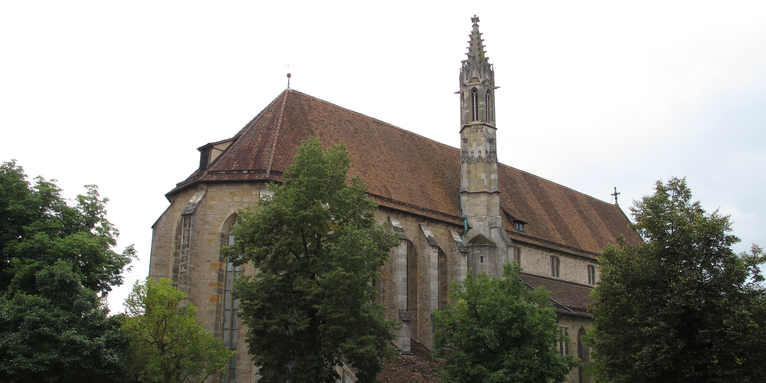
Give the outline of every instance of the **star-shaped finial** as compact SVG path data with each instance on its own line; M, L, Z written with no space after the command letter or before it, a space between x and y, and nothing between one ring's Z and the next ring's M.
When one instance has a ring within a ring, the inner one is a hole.
M478 24L479 22L480 21L478 16L474 15L475 16L471 18L471 22L472 21L474 25Z

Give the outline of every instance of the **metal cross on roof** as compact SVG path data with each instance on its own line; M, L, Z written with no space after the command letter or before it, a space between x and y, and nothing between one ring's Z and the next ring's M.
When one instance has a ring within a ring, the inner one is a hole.
M614 187L614 193L610 195L614 196L615 200L615 205L619 206L618 201L618 195L622 193L617 192L616 187Z
M473 24L476 24L480 22L478 21L480 21L478 16L474 15L475 16L471 18L471 22L472 20Z

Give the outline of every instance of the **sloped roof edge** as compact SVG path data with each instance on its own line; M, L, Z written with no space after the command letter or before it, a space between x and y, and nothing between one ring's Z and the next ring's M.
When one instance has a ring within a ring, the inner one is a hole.
M175 194L195 185L207 183L282 181L281 174L292 161L300 141L314 135L325 144L344 141L353 158L351 174L359 174L370 187L369 193L382 205L424 215L436 213L448 221L453 221L459 215L460 149L450 146L379 120L288 88L230 139L235 141L205 170L198 169L165 195L170 199ZM596 254L606 242L613 242L618 234L636 236L627 232L628 219L619 207L565 186L499 162L498 171L501 181L501 206L511 215L528 223L523 238L534 238ZM505 228L512 235L514 228Z

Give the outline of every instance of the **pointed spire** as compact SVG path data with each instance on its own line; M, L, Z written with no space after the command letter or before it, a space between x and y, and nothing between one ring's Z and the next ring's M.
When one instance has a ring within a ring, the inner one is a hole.
M475 15L471 19L473 25L473 29L470 38L468 50L470 51L467 54L469 61L478 61L486 63L488 58L485 55L483 43L482 35L479 31L479 17Z
M495 89L493 68L485 54L483 43L479 29L479 17L475 15L471 20L473 24L468 47L467 59L463 60L460 74L461 104L462 114L461 123L463 127L478 122L483 122L494 126L494 101L493 94Z

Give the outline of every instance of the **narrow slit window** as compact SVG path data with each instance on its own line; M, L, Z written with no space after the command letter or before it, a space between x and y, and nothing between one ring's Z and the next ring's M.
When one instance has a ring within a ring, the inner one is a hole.
M516 263L516 264L520 265L521 255L521 249L517 247L515 247L513 252L514 254L514 260Z
M232 350L237 350L238 324L237 314L239 309L239 299L233 299L233 282L239 275L241 271L241 266L234 266L232 261L227 259L225 278L224 291L223 334L223 339L225 346ZM235 382L236 372L236 363L237 353L231 359L227 370L221 372L221 383ZM234 235L229 235L228 245L234 244Z
M561 353L562 356L565 356L569 354L569 344L568 339L564 338L560 343L559 341L559 349ZM568 328L566 327L561 327L560 329L563 336L568 338Z
M478 115L479 117L478 104L478 93L476 87L471 90L472 113L472 121L474 122L479 120Z
M551 276L555 277L559 277L560 275L560 262L559 257L555 256L551 256L550 260L551 262Z
M593 285L595 285L596 282L595 267L594 265L588 265L587 268L588 280L588 284Z
M491 96L489 90L485 96L485 121L488 123L492 122L491 113Z

